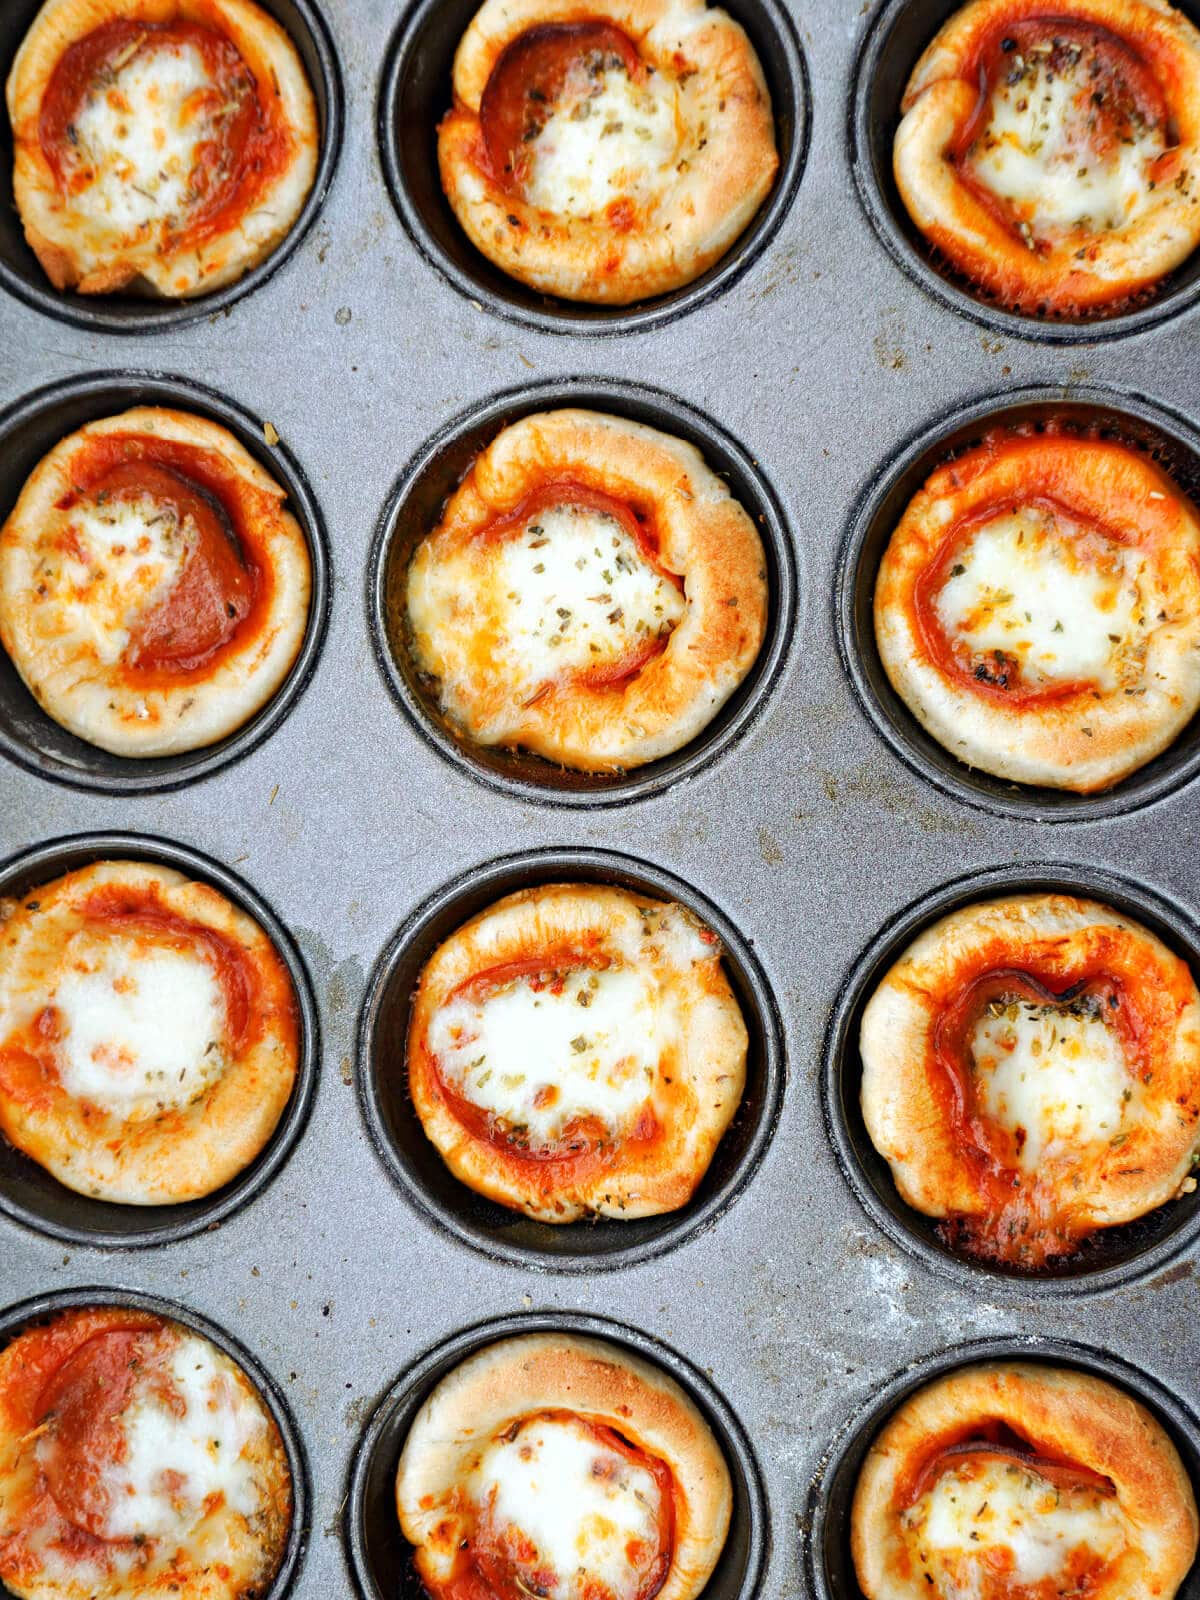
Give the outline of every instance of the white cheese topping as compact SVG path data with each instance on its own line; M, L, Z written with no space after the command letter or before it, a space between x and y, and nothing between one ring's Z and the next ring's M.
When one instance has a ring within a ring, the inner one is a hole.
M1129 1071L1120 1038L1095 1007L1071 1009L1016 1000L1005 1007L998 1003L989 1007L975 1025L969 1041L976 1090L983 1111L1003 1128L1025 1131L1018 1162L1025 1171L1034 1172L1045 1156L1096 1142L1111 1142L1122 1137L1126 1113L1132 1107L1136 1083Z
M175 513L149 495L128 499L82 502L66 516L61 539L52 539L34 574L54 600L57 615L63 618L62 632L88 647L103 666L120 661L129 643L131 629L138 617L165 597L177 582L196 537L190 519L181 525Z
M516 981L479 1000L462 995L441 1006L430 1023L428 1043L446 1080L464 1097L513 1128L525 1127L532 1147L552 1146L572 1120L597 1117L613 1135L632 1124L653 1093L660 1055L675 1031L650 978L627 968L613 967L599 972L580 971L569 974L556 994L554 985L537 989L527 981Z
M1011 1553L1011 1574L1016 1583L1031 1586L1064 1573L1073 1552L1082 1550L1101 1563L1116 1559L1128 1541L1127 1524L1116 1497L1088 1488L1060 1488L1021 1463L977 1456L941 1474L936 1483L904 1514L904 1525L913 1537L924 1569L933 1580L929 1592L943 1600L974 1600L984 1589L982 1580L994 1570L998 1552Z
M967 159L979 181L1011 206L1026 239L1031 245L1076 230L1096 234L1124 227L1137 218L1153 199L1149 170L1165 149L1161 132L1136 116L1121 120L1120 137L1096 138L1097 112L1092 100L1097 81L1091 75L1095 54L1074 44L1053 45L1048 39L1025 55L1013 53L1006 72L993 86L988 125L973 144ZM1101 127L1111 113L1101 110Z
M155 944L143 935L84 927L69 940L59 980L49 997L58 1014L60 1035L55 1051L59 1077L68 1094L126 1117L152 1116L159 1108L185 1105L219 1077L225 1066L226 1014L222 990L212 967L200 954Z
M124 1446L117 1459L105 1459L99 1477L107 1502L99 1531L106 1540L184 1540L215 1507L209 1497L219 1496L232 1511L249 1518L259 1509L261 1496L254 1467L244 1453L258 1441L267 1425L257 1398L236 1380L226 1360L204 1338L185 1334L163 1360L151 1360L137 1379L121 1421ZM39 1456L46 1461L57 1449L52 1429L38 1443Z
M584 1424L572 1418L535 1417L525 1422L511 1440L497 1440L486 1449L474 1477L472 1497L481 1507L490 1504L490 1520L497 1536L512 1527L537 1546L537 1558L520 1566L538 1574L539 1584L552 1572L553 1580L546 1591L557 1600L579 1600L595 1592L588 1580L598 1580L616 1600L633 1600L658 1550L657 1515L661 1500L655 1475L602 1444Z
M580 64L570 73L562 95L531 146L531 168L523 187L529 203L558 215L589 218L621 198L644 202L654 194L675 162L680 141L674 85L664 73L652 74L643 85L634 82L623 67L609 67L593 76Z
M1084 681L1105 692L1136 686L1144 664L1147 639L1139 578L1146 558L1140 552L1092 531L1073 530L1060 516L1029 505L982 522L959 553L933 604L945 636L964 645L972 660L982 662L993 679L997 674L996 653L1019 664L1020 681L1033 686Z
M223 105L199 51L192 45L149 38L90 90L76 117L71 182L92 178L73 195L73 207L88 217L126 233L155 221L178 221L197 200L190 183L199 145L221 138L221 124L237 107Z

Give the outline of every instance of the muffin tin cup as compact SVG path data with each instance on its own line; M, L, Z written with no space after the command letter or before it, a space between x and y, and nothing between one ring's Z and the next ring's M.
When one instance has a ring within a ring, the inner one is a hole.
M174 1300L127 1289L95 1286L42 1294L0 1311L0 1351L26 1330L71 1310L105 1307L145 1312L169 1319L207 1339L242 1369L274 1420L282 1440L292 1484L292 1517L287 1541L276 1576L261 1595L260 1600L283 1600L293 1587L300 1572L311 1536L312 1501L308 1465L300 1434L280 1387L253 1355L220 1326ZM10 1591L0 1583L0 1592L7 1596Z
M1159 1271L1200 1236L1200 1190L1171 1201L1133 1222L1097 1231L1085 1242L1081 1253L1056 1269L1024 1273L954 1251L937 1237L937 1221L910 1207L898 1194L888 1163L871 1142L860 1107L861 1065L858 1040L863 1010L891 966L915 938L943 916L971 904L1012 894L1060 892L1103 902L1143 924L1186 962L1200 979L1200 926L1185 912L1148 889L1098 867L1049 863L995 868L958 878L913 904L893 918L859 956L835 1004L826 1038L821 1074L821 1092L827 1130L844 1177L871 1220L888 1237L936 1273L976 1292L1016 1294L1037 1299L1094 1293L1128 1284Z
M478 251L462 229L442 189L437 158L437 126L451 106L452 61L459 41L479 7L479 0L419 0L400 23L387 53L377 105L377 132L383 171L395 206L415 247L446 281L480 309L544 332L610 336L643 331L666 324L728 289L765 250L789 210L803 173L809 137L811 99L804 57L793 22L780 0L732 0L724 7L745 30L758 55L771 96L780 166L773 187L760 209L725 255L689 285L632 306L593 305L546 296L510 277Z
M1153 298L1135 309L1085 320L1043 319L1011 312L989 302L948 264L943 272L935 264L932 248L909 216L893 177L893 142L900 120L900 104L916 61L946 21L963 6L964 0L882 0L866 31L853 72L847 131L851 166L858 193L870 223L899 269L939 303L1005 337L1065 345L1092 344L1142 332L1194 307L1200 297L1200 248L1167 277ZM1200 0L1172 0L1174 7L1200 26Z
M866 715L895 754L924 780L951 797L996 814L1037 822L1092 822L1123 815L1167 796L1200 774L1200 712L1165 751L1109 790L1088 794L1017 784L967 766L925 730L890 683L876 644L873 609L877 573L885 550L908 505L935 469L979 442L993 427L1043 424L1053 419L1140 447L1153 456L1187 495L1200 503L1200 432L1187 419L1139 396L1097 387L1048 388L1038 385L975 399L903 444L861 493L852 511L840 554L834 588L835 627L843 665Z
M42 777L81 789L117 795L160 793L206 777L255 750L282 722L311 681L323 644L331 602L330 559L322 516L302 469L282 443L268 447L263 423L224 396L193 382L156 372L100 371L47 386L20 400L0 416L0 525L11 513L30 474L53 446L88 422L143 405L186 410L226 428L287 493L286 507L296 518L307 545L312 577L308 621L299 652L286 678L269 701L229 735L204 747L164 757L140 758L117 756L85 741L58 724L36 703L7 654L0 648L0 754Z
M290 231L269 256L234 282L208 294L180 301L124 294L89 296L55 290L25 239L13 194L13 134L7 114L0 110L0 286L45 315L90 331L145 335L174 329L228 310L242 297L267 283L299 246L321 209L330 188L340 152L344 121L344 96L335 46L319 0L254 0L287 30L304 66L316 101L319 129L318 160L312 188ZM0 80L6 80L19 47L44 0L6 0L0 18Z
M803 1562L813 1600L865 1600L856 1578L850 1548L851 1511L856 1483L872 1441L898 1407L918 1390L946 1374L977 1363L1002 1360L1072 1368L1126 1389L1155 1415L1178 1450L1194 1486L1200 1494L1200 1421L1177 1397L1148 1373L1107 1352L1075 1341L1020 1334L972 1341L934 1354L903 1369L873 1393L871 1398L843 1427L830 1446L810 1489L802 1527ZM1196 1594L1194 1574L1179 1591L1180 1598Z
M299 1050L296 1078L289 1100L272 1135L258 1156L239 1174L215 1193L197 1200L161 1206L125 1205L73 1192L0 1135L0 1213L33 1230L74 1245L110 1249L170 1244L216 1227L256 1199L281 1169L304 1129L314 1094L320 1059L318 1015L306 969L291 936L265 902L238 877L201 852L139 833L109 832L59 837L8 859L0 867L0 899L21 899L62 875L103 860L132 860L170 868L216 889L264 929L286 967L295 993Z
M381 1400L356 1450L346 1496L345 1535L352 1575L363 1600L424 1600L424 1590L411 1563L411 1552L398 1523L395 1498L395 1480L400 1452L423 1403L441 1379L475 1352L498 1341L527 1334L549 1332L602 1339L662 1369L691 1397L712 1429L728 1465L733 1487L733 1510L728 1540L700 1600L754 1600L770 1553L771 1539L767 1500L753 1449L738 1419L711 1382L674 1350L644 1333L602 1317L574 1312L545 1311L498 1318L470 1327L433 1348L406 1370Z
M463 873L423 904L401 928L381 956L368 989L359 1024L357 1077L362 1109L377 1152L391 1177L427 1220L492 1259L537 1269L589 1274L632 1265L660 1256L716 1222L750 1182L775 1130L784 1088L784 1051L780 1019L768 982L750 947L729 919L703 896L671 874L632 858L597 849L536 850L502 858ZM725 970L745 1018L749 1039L745 1095L692 1199L678 1211L627 1221L604 1218L557 1225L539 1222L479 1195L454 1176L424 1132L407 1090L406 1041L414 992L422 969L441 943L471 917L516 890L559 882L609 884L683 905L695 912L723 941Z
M419 735L460 771L502 793L550 805L588 807L614 806L657 794L704 771L734 746L759 721L781 673L799 623L795 551L782 509L772 488L748 453L709 418L658 390L635 384L584 378L522 387L504 392L452 421L424 445L408 466L388 500L374 538L367 573L367 610L376 659L387 685ZM766 633L759 655L745 679L708 725L680 751L612 776L571 770L530 753L482 746L457 733L438 707L435 692L424 680L407 641L405 591L408 564L419 541L438 524L445 502L481 451L506 427L531 414L561 407L578 407L605 412L659 429L694 444L754 522L763 546L769 591Z

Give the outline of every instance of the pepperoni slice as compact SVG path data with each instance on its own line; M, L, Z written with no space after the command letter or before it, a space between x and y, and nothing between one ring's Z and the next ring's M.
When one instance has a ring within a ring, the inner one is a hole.
M67 1358L43 1392L34 1421L49 1424L49 1442L38 1455L50 1492L65 1519L97 1539L105 1539L110 1498L103 1477L105 1465L121 1459L125 1448L123 1415L138 1377L140 1349L147 1335L140 1330L114 1329L94 1335Z
M1012 1463L1066 1492L1088 1490L1107 1498L1115 1495L1115 1488L1110 1478L1080 1463L1035 1450L1002 1421L977 1425L968 1438L938 1444L921 1462L901 1490L901 1503L904 1508L912 1507L946 1473L965 1463L993 1460Z
M93 180L74 125L88 96L112 89L117 72L141 50L194 48L202 58L210 85L194 109L197 117L209 112L212 136L197 143L189 183L191 201L185 217L172 219L180 229L175 242L181 247L199 242L229 227L285 165L292 144L286 127L263 104L254 75L231 40L217 29L186 21L155 23L122 18L109 21L69 46L59 58L42 99L39 124L40 147L63 193L78 192Z
M189 523L196 539L177 581L166 596L136 620L126 654L126 664L135 670L188 672L201 665L232 637L252 608L256 589L227 513L216 496L178 470L146 460L119 463L91 485L91 498L131 501L150 496L182 524Z
M552 113L570 77L577 72L595 77L608 68L622 68L634 79L644 78L644 67L636 45L625 32L610 22L592 20L566 23L551 23L531 28L512 41L500 55L490 75L481 100L480 119L484 143L494 177L505 188L519 193L528 176L531 160L529 147Z

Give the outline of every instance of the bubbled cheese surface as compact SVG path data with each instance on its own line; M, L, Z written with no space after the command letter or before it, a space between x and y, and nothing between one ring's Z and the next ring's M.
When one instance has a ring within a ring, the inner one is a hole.
M140 615L163 599L178 581L191 547L190 523L185 524L150 495L78 504L65 519L64 536L51 542L41 555L37 574L64 632L88 647L103 666L119 662L129 645L131 629Z
M1121 1137L1128 1112L1134 1107L1135 1087L1118 1034L1101 1016L1015 1001L1005 1007L993 1006L976 1023L969 1042L976 1090L982 1111L1005 1129L1023 1132L1018 1159L1022 1168L1033 1173L1045 1156L1096 1142L1107 1143Z
M1116 1498L1090 1488L1060 1488L1018 1462L978 1457L962 1468L949 1470L905 1513L904 1522L931 1578L930 1593L942 1600L981 1600L1006 1590L988 1583L989 1574L1000 1574L1004 1582L1033 1586L1069 1572L1073 1551L1098 1564L1116 1559L1127 1543L1126 1523Z
M654 1474L605 1446L592 1431L574 1418L536 1418L526 1421L511 1440L500 1440L487 1447L477 1470L473 1497L479 1505L491 1504L490 1519L494 1533L502 1538L505 1529L515 1528L536 1546L537 1556L527 1564L541 1582L552 1573L548 1591L556 1600L584 1600L595 1592L588 1580L598 1580L616 1600L635 1600L644 1573L653 1562L658 1546L656 1519L661 1497Z
M110 74L112 82L100 81L87 96L74 125L77 138L71 173L73 183L82 183L72 204L84 215L126 234L152 222L181 219L195 201L190 182L199 146L218 136L220 117L230 112L221 106L200 52L190 44L161 41L142 45Z
M48 998L56 1012L59 1038L54 1050L58 1072L66 1093L128 1118L152 1115L159 1109L187 1104L225 1070L226 1003L212 966L195 952L155 944L141 936L106 930L100 933L88 925L68 942L58 980Z
M479 999L459 995L439 1009L430 1028L429 1044L447 1081L465 1098L513 1128L526 1128L533 1147L551 1146L575 1118L598 1118L613 1135L633 1122L653 1091L660 1053L672 1034L671 1020L656 1006L654 984L636 970L616 969L571 972L560 985L540 988L521 980Z
M1046 241L1074 230L1095 234L1119 229L1136 220L1153 200L1150 169L1165 148L1160 130L1136 121L1122 137L1096 140L1091 133L1096 121L1091 99L1095 84L1089 73L1094 56L1076 46L1053 48L1049 42L1023 57L1014 56L1007 73L994 83L988 124L972 146L968 160L976 178L1011 207L1029 243Z
M147 1367L121 1420L122 1448L101 1464L100 1482L106 1507L98 1533L107 1540L185 1539L214 1507L212 1497L219 1496L232 1511L249 1518L258 1510L260 1495L254 1468L243 1452L263 1434L266 1422L256 1398L234 1381L225 1362L205 1339L184 1335L168 1358ZM39 1446L39 1453L50 1456L56 1448L52 1431Z
M1144 556L1094 532L1080 536L1050 512L1026 506L985 521L960 551L935 599L935 613L943 632L972 658L987 661L997 652L1019 663L1021 682L1034 686L1084 682L1105 691L1136 685L1145 659L1145 623L1139 577Z
M667 76L652 74L643 85L633 81L623 67L612 67L592 75L582 63L573 68L561 97L531 146L531 167L523 187L529 203L558 215L585 218L601 213L613 202L624 199L645 202L662 185L674 167L679 141L675 92Z

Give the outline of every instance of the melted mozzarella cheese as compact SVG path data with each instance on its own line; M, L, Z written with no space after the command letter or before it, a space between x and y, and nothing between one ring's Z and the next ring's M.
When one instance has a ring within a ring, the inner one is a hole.
M1074 536L1059 518L1036 507L1023 507L981 523L961 552L934 600L937 619L947 637L964 645L972 659L993 660L997 652L1019 663L1021 680L1032 685L1079 682L1094 684L1103 691L1135 686L1144 662L1146 642L1139 577L1145 558L1138 552L1093 532Z
M1087 1488L1061 1489L1020 1463L984 1458L945 1473L904 1515L904 1525L916 1538L922 1565L933 1581L929 1591L945 1600L969 1600L992 1591L980 1581L994 1570L1005 1571L1009 1559L999 1553L1011 1552L1011 1573L1017 1584L1034 1585L1063 1573L1073 1552L1082 1551L1098 1565L1116 1559L1128 1541L1127 1524L1116 1498Z
M653 983L637 971L615 967L599 972L569 973L558 993L519 980L479 1000L460 995L439 1008L430 1024L428 1042L444 1076L465 1098L513 1128L525 1127L533 1147L551 1146L574 1119L597 1118L614 1134L630 1124L652 1096L660 1056L673 1031Z
M200 145L219 137L219 119L225 114L201 55L192 45L159 41L141 46L110 75L113 81L98 83L88 95L74 123L76 157L72 170L73 183L80 185L72 200L75 208L89 217L125 232L137 230L150 222L181 218L195 200L190 181Z
M178 581L195 538L190 519L181 525L176 515L149 495L100 503L83 502L69 513L62 534L40 560L36 576L53 600L63 634L76 638L105 667L118 662L128 647L131 630L138 616L161 600Z
M261 1495L255 1468L246 1451L259 1441L267 1425L257 1398L237 1380L228 1362L203 1338L184 1334L174 1344L168 1359L146 1363L120 1421L124 1446L103 1461L99 1478L106 1504L99 1533L107 1540L183 1540L222 1504L241 1516L251 1517L259 1510ZM39 1454L46 1455L58 1448L52 1432L39 1441Z
M547 1567L554 1576L548 1592L557 1600L571 1600L594 1592L588 1580L598 1580L616 1600L633 1600L658 1550L657 1516L661 1495L654 1474L604 1446L586 1426L572 1418L538 1418L529 1419L512 1438L496 1441L485 1450L475 1477L472 1494L478 1505L489 1505L494 1532L502 1538L506 1528L516 1529L536 1546L538 1556L527 1564L543 1580Z
M56 1062L63 1087L70 1095L128 1117L151 1115L160 1108L184 1105L206 1089L224 1071L225 1002L213 968L200 955L150 943L144 936L84 929L69 940L60 976L50 998L58 1015L60 1035L56 1048Z
M661 184L665 173L674 164L679 143L675 91L664 74L653 74L643 86L634 82L623 68L611 67L594 76L578 69L570 75L565 92L531 145L531 171L524 184L525 197L536 207L564 216L589 217L622 198L645 202Z
M1025 1131L1018 1160L1025 1171L1035 1171L1043 1157L1065 1149L1077 1152L1081 1145L1118 1140L1124 1130L1124 1119L1133 1102L1134 1085L1118 1035L1099 1015L1016 1001L1005 1007L991 1006L973 1028L969 1045L974 1066L976 1091L986 1114L1005 1128Z
M1098 150L1089 126L1095 119L1090 53L1073 46L1054 49L1047 43L1020 57L993 87L988 125L973 145L968 158L977 180L1010 205L1029 244L1075 230L1098 234L1124 227L1136 219L1153 200L1149 170L1165 149L1161 131L1134 118L1120 137L1106 139Z

